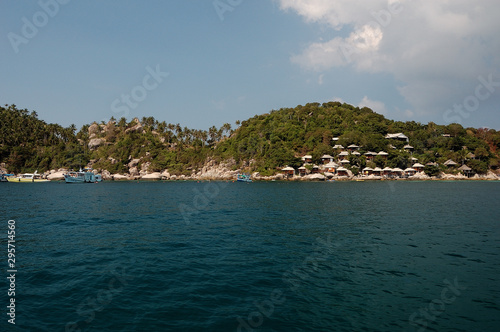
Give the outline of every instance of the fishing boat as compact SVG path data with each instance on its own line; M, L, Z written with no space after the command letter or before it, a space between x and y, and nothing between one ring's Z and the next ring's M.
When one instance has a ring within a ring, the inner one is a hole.
M66 174L64 174L65 182L68 183L92 183L101 182L103 178L99 175L94 174L92 169L90 168L85 168L84 170L80 169L79 171L71 171Z
M11 176L7 177L8 182L18 183L21 182L50 182L50 180L44 178L39 174L38 174L36 170L34 173L26 173L22 174L18 177L15 177Z
M238 174L237 177L237 181L242 182L252 182L251 177L249 174Z

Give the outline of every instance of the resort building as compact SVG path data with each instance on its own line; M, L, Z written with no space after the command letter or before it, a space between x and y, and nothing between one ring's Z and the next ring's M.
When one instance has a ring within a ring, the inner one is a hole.
M343 167L339 167L337 170L337 174L340 176L348 176L348 171L347 169Z
M301 158L304 163L311 163L312 161L312 156L310 155L306 155Z
M295 174L295 172L294 168L288 166L286 167L281 170L285 175L285 176L289 177L293 177Z
M378 155L384 157L382 158L387 159L388 155L389 155L388 153L384 151L380 151L378 154Z
M404 133L396 133L392 134L388 134L384 137L387 139L395 139L408 142L409 141L408 137L403 134Z
M412 167L414 169L418 172L422 172L423 171L425 166L419 163L415 163Z
M464 164L465 165L463 165L457 169L462 172L465 176L470 177L472 176L472 172L473 172L471 168Z
M349 153L347 151L343 151L341 152L340 153L338 156L340 160L345 159L348 157Z
M369 167L365 167L362 171L363 174L365 175L369 175L373 174L373 169Z
M450 159L448 159L448 160L444 162L444 165L448 167L454 167L458 165L457 163Z
M302 166L298 168L299 176L304 176L307 174L307 170L306 167Z
M330 162L333 162L334 159L335 158L330 155L326 154L321 157L321 159L323 164L326 164Z
M412 176L416 174L416 170L412 168L407 168L404 170L404 174L407 176Z
M354 144L350 145L346 148L349 149L351 151L355 151L359 149L360 147Z
M330 163L324 165L323 167L326 172L335 173L336 173L336 171L339 167L339 165L334 162L330 162Z

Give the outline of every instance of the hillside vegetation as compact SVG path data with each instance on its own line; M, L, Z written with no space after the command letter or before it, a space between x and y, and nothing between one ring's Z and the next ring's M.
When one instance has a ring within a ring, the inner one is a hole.
M397 167L404 168L411 165L410 157L416 157L420 163L435 162L442 163L450 158L460 164L465 163L479 174L498 168L498 153L500 146L500 132L490 129L463 128L460 124L440 125L433 123L424 124L389 120L367 108L360 108L337 102L322 103L313 103L293 108L285 108L251 118L236 124L238 128L233 130L229 124L224 124L221 128L211 127L208 131L192 129L147 117L132 120L111 118L108 123L93 123L85 125L77 132L74 124L66 128L56 124L48 124L38 118L36 113L17 109L15 105L0 107L0 161L10 172L43 171L60 168L77 168L91 163L95 169L105 169L113 173L129 173L131 160L140 159L137 168L150 172L168 169L170 173L188 175L204 166L209 159L219 161L233 160L236 168L244 168L248 171L257 171L263 174L273 174L286 164L296 168L302 164L301 155L311 154L314 162L318 162L323 154L336 155L332 147L335 143L346 146L353 144L361 146L361 153L368 151L385 151L389 153L388 159L377 157L368 163L364 155L349 157L354 171L367 165ZM387 133L404 133L409 139L409 144L414 148L411 154L403 149L405 142L385 138Z

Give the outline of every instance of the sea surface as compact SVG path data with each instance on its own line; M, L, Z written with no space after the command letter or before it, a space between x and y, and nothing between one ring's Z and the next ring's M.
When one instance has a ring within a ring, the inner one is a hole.
M24 184L0 183L0 221L2 264L0 288L0 331L500 331L500 182L451 182L367 181L363 182L295 183L283 182L242 183L224 182L105 182L97 184L31 183ZM7 232L10 219L15 220L15 325L8 323L8 311Z

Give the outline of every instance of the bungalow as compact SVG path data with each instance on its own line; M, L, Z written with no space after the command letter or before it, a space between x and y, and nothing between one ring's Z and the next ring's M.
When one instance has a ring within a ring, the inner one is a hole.
M375 156L379 155L375 152L373 152L369 151L364 154L365 155L367 160L372 160Z
M404 141L408 142L409 140L407 136L406 136L402 133L395 133L393 134L388 134L384 137L387 139L395 139Z
M323 166L326 172L335 173L339 165L333 162L331 162Z
M338 155L339 159L340 159L343 160L341 159L346 159L349 154L347 151L343 151Z
M414 147L408 144L403 147L406 151L411 151L415 148Z
M360 147L354 144L350 145L346 148L349 149L351 151L359 150Z
M415 172L422 172L425 166L419 163L416 163L411 167L417 171Z
M337 169L337 174L340 176L348 176L348 170L346 168L342 167L341 167Z
M312 156L310 155L306 155L301 158L304 163L311 163L312 161Z
M379 176L381 175L383 171L380 167L375 167L377 168L373 169L373 174Z
M384 157L382 158L387 159L388 154L389 155L388 153L384 151L380 151L378 154L378 155Z
M443 163L445 164L443 165L450 167L454 167L458 165L457 163L450 159L449 159Z
M307 171L306 167L302 166L298 168L299 174L299 176L305 176L307 172Z
M295 169L291 167L288 166L286 167L281 170L285 175L286 177L290 177L294 176L295 172Z
M382 175L386 176L390 176L392 172L392 169L388 167L386 167L383 169L383 173Z
M341 145L336 144L336 145L333 146L333 149L339 149L343 150L345 148Z
M323 164L326 164L330 162L333 162L334 157L333 157L330 155L326 154L321 157L321 159Z
M349 164L351 162L349 160L345 159L344 159L339 162L343 165Z
M473 171L472 170L472 169L465 164L458 168L459 172L460 170L465 176L469 177L472 176Z
M412 168L406 168L404 171L405 175L410 176L412 176L416 174L416 170Z
M405 172L402 169L398 168L394 168L393 170L392 168L392 174L399 177Z
M316 174L320 173L319 167L316 165L314 165L311 171L311 174Z
M361 154L361 153L357 151L353 151L351 154L356 156L360 156Z
M369 167L365 167L362 171L363 174L366 175L371 175L373 173L373 169Z

